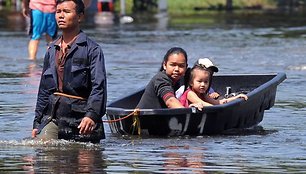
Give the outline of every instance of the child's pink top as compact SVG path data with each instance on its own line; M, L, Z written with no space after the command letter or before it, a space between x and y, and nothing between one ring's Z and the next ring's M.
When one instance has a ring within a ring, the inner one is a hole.
M188 100L187 97L189 92L192 91L189 87L181 96L179 99L180 103L185 107L189 107L190 103L191 104ZM205 97L206 96L197 96L204 101Z
M56 10L56 1L54 0L30 0L30 4L29 5L30 9L35 10L39 10L45 13L54 13Z
M180 103L185 107L189 107L189 102L187 98L188 92L192 90L189 88L181 95L181 97L179 99Z

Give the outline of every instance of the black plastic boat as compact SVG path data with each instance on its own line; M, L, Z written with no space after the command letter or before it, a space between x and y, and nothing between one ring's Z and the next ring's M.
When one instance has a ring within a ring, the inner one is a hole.
M280 83L286 79L286 73L273 74L219 75L214 76L212 87L219 93L224 96L228 87L230 87L233 94L242 92L247 94L248 100L246 101L239 99L233 101L225 104L205 107L203 111L199 111L194 108L167 109L142 109L137 112L134 110L139 101L144 90L144 88L138 90L117 100L110 103L107 107L106 115L108 120L111 131L115 134L128 135L134 134L151 135L163 136L186 135L196 136L203 135L220 134L225 131L235 129L247 128L255 126L263 120L264 111L270 109L274 104L276 95L277 87ZM138 114L130 114L133 112Z

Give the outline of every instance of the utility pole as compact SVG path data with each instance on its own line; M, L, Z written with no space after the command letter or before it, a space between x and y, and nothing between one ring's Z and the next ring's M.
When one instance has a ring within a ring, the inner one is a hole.
M126 9L125 4L125 0L120 0L120 15L123 16L126 14L125 7Z
M233 7L232 2L233 4L232 0L226 0L226 10L228 11L232 11L233 9Z

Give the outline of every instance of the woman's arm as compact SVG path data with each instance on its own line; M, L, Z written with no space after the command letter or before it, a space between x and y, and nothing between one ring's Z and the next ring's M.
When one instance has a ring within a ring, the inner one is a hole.
M165 104L166 104L168 108L184 108L184 107L177 98L173 97L168 98L165 102Z

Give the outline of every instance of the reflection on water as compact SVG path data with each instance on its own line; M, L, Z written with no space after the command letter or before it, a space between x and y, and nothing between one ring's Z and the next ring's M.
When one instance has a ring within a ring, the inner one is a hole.
M219 68L220 74L237 73L265 73L286 72L288 79L278 87L275 106L265 113L264 119L259 126L250 129L228 132L224 135L196 137L119 137L112 135L107 124L105 124L106 138L97 145L76 143L63 141L45 142L35 142L26 138L30 137L39 81L42 68L45 45L40 44L39 57L35 62L27 60L27 49L28 37L25 31L25 25L16 14L0 12L0 96L0 170L5 173L145 173L290 173L300 173L306 171L306 160L304 156L306 149L306 118L305 68L306 43L305 39L306 30L304 17L297 15L296 16L256 14L241 15L210 12L202 15L173 17L166 14L161 14L147 17L143 15L130 24L124 25L116 22L106 25L95 22L85 24L84 31L99 43L104 49L108 80L108 102L143 86L157 72L164 54L171 46L181 46L187 51L190 65L198 58L205 56L211 57Z
M185 170L183 169L185 168L190 169L190 172L194 173L203 174L207 172L204 171L206 165L204 162L205 157L203 153L204 150L205 152L205 149L197 149L199 150L194 149L193 148L192 153L186 153L188 154L181 153L190 148L189 145L187 145L182 147L176 146L169 146L164 149L168 149L163 156L166 159L164 163L164 171L167 173L179 173Z
M0 149L1 154L15 154L14 156L7 156L4 162L0 162L0 166L2 165L6 166L10 166L10 168L15 168L15 171L26 171L26 173L103 173L105 167L105 162L103 154L103 150L98 145L88 144L75 143L64 141L36 142L31 140L24 140L20 142L15 142L11 141L7 142L0 142L1 150ZM7 171L8 172L11 170L5 166L1 171L3 172ZM16 152L17 151L20 153L16 154Z

